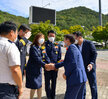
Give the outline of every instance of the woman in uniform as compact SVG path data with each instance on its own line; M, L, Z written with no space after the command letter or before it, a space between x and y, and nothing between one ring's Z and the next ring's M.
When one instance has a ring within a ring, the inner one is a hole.
M46 64L46 63L50 63L49 57L48 59L45 49L45 47L41 45L45 44L44 43L45 39L43 34L39 33L40 34L37 34L34 40L32 45L31 46L29 55L29 59L27 64L26 73L26 87L30 89L31 89L30 94L30 99L33 99L36 89L37 89L37 95L38 99L41 99L42 87L42 67L45 68Z

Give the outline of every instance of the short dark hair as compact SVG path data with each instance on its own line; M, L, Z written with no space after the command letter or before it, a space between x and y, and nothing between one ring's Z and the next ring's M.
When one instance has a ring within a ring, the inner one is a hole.
M73 35L71 34L66 34L68 35L64 35L65 40L66 39L69 39L72 44L75 42L75 39Z
M27 30L31 31L31 28L25 24L23 24L19 27L18 31L23 30L25 32Z
M48 35L51 33L56 34L56 32L52 30L50 30L49 32L48 30Z
M83 34L79 31L75 32L72 34L75 35L78 37L80 36L83 37Z
M12 29L15 33L17 29L17 25L14 23L10 21L5 21L5 22L0 24L0 35L6 35L10 33L11 31Z

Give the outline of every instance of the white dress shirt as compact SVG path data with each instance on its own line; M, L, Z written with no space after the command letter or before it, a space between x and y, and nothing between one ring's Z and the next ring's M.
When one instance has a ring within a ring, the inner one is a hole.
M18 49L15 44L10 41L6 38L2 37L0 37L0 83L7 83L12 85L16 85L16 83L14 82L10 68L11 66L20 65L20 53Z
M81 45L78 45L79 47L80 52L82 53L83 41Z

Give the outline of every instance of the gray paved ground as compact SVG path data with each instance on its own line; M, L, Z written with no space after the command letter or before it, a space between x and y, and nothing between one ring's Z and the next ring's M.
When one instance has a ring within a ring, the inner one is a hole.
M108 51L98 51L97 66L97 72L96 70L97 76L98 92L98 99L108 99ZM62 77L62 75L64 71L64 69L62 68L60 69L59 70L57 83L57 87L56 91L57 95L57 99L63 99L65 91L66 86L65 81ZM29 89L26 89L24 86L24 92L21 98L22 99L29 99ZM85 99L91 99L91 96L90 89L87 81L87 93L86 97L88 97ZM44 76L43 78L42 95L42 99L46 99L46 96L44 88L45 87L44 84ZM25 82L24 80L24 84L25 86ZM34 99L36 99L35 97ZM36 95L35 96L36 98Z

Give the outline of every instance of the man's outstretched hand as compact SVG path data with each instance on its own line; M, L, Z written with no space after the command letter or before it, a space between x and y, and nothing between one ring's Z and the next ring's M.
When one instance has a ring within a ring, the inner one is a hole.
M50 64L45 64L45 69L48 71L55 70L55 65L52 63L48 63Z

